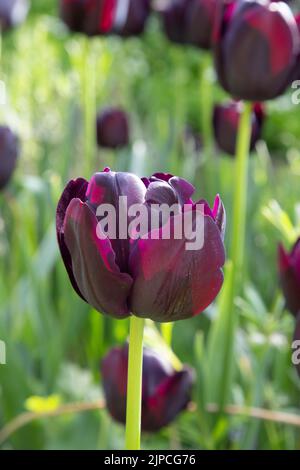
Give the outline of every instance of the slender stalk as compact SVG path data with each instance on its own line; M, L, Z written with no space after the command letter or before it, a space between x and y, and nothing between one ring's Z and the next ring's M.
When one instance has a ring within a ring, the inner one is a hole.
M244 259L245 234L247 203L248 164L250 141L251 119L251 112L252 108L251 103L245 103L240 122L237 143L237 153L235 163L234 187L235 187L233 204L232 241L230 259L227 263L225 271L225 280L221 296L219 300L219 317L215 327L215 336L213 345L222 341L223 346L221 356L219 360L223 365L220 377L219 386L214 388L220 391L218 402L221 410L224 412L224 407L229 398L232 387L232 383L235 364L234 349L235 334L238 324L238 318L235 313L234 300L239 291L241 282ZM213 358L215 348L213 346L212 350Z
M233 227L231 253L231 258L233 265L233 293L236 294L237 283L239 283L243 266L244 257L246 226L247 199L248 167L249 154L251 131L251 125L252 103L246 103L245 102L240 121L237 143L235 175L235 187L233 213Z
M84 42L83 46L82 69L81 75L82 83L82 97L83 109L84 131L84 167L86 175L88 177L93 170L96 140L96 110L95 71L94 56L92 52L92 42L90 38L83 38Z
M162 323L161 326L161 331L162 337L163 337L166 344L170 347L171 347L172 343L172 336L174 323L172 322L168 322L170 323Z
M211 68L211 56L208 52L201 61L200 80L200 100L202 136L203 140L204 147L204 151L206 158L210 158L212 154L213 144L212 117L213 113L213 100L212 96L213 92L212 81L210 76Z
M129 353L128 364L127 404L126 425L126 450L140 450L141 420L141 409L142 387L143 340L144 324L144 319L143 319L131 315L130 324Z

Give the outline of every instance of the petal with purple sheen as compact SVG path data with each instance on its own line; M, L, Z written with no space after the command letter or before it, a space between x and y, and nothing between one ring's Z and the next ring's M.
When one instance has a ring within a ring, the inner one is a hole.
M123 347L116 347L110 350L103 360L101 366L102 382L106 400L106 405L110 413L114 419L125 424L126 418L126 404L127 384L128 362L128 344Z
M157 181L150 182L150 183L147 189L145 197L145 202L148 204L166 204L169 206L171 206L178 203L176 193L170 185L164 181L161 180Z
M144 346L143 354L142 395L142 430L154 432L170 423L187 405L191 399L191 391L194 380L194 374L191 368L185 366L181 371L175 371L170 363L165 357L154 350ZM114 419L125 424L126 414L127 377L128 367L128 345L126 344L122 347L116 347L110 350L102 362L101 367L102 382L108 410Z
M145 403L143 403L142 416L142 427L144 430L153 432L158 430L167 425L176 418L179 413L187 407L191 397L191 391L193 383L193 374L192 370L186 367L181 371L173 374L160 383L153 395L149 397Z
M179 203L182 205L187 204L192 204L192 202L191 198L195 191L195 187L185 179L174 176L169 181L170 186L176 191Z
M85 195L88 184L86 180L82 178L78 178L78 179L70 181L63 192L61 197L58 203L56 214L56 225L57 237L61 255L70 279L72 285L75 290L82 299L86 300L80 290L74 277L72 266L72 261L70 253L65 243L63 226L67 209L70 203L73 198L77 198L85 202Z
M87 204L77 199L73 199L70 204L67 210L64 225L64 230L65 242L71 255L73 272L77 285L87 301L91 305L97 310L117 318L124 318L130 315L127 304L127 300L132 284L132 280L129 275L121 272L115 261L115 254L112 248L111 243L108 238L99 239L97 235L97 220L94 214Z
M294 245L292 251L290 255L291 264L293 268L295 275L298 281L298 285L300 286L300 239L298 239Z
M173 177L173 175L169 173L157 172L159 173L155 173L150 177L150 181L161 180L167 182Z
M262 2L253 0L245 2L235 2L236 7L229 21L223 20L219 26L219 32L215 56L218 76L223 86L230 94L239 99L254 101L262 101L271 99L283 93L289 84L295 67L296 59L299 49L299 37L296 22L289 7L282 2Z
M225 261L225 252L219 229L212 218L204 215L204 243L202 248L197 250L186 250L186 244L188 240L184 237L178 240L172 231L170 239L164 239L167 228L165 226L148 234L148 239L143 238L137 241L132 248L129 262L130 272L134 280L129 303L133 314L160 322L174 321L191 317L203 311L214 299L221 288L223 281L223 274L221 269ZM181 215L172 218L172 222L176 225Z
M300 284L300 238L295 244L290 254L286 252L282 244L279 245L278 250L278 263L280 279L280 282L285 299L287 309L296 317L300 310L300 298L299 294Z
M225 235L226 223L226 213L225 208L221 199L219 195L217 195L214 202L213 211L212 209L213 216L218 227L220 231L222 239L224 240Z
M115 210L116 216L116 233L118 236L120 228L119 209L122 204L119 197L127 197L127 206L128 210L133 204L143 204L146 191L146 187L139 177L131 173L107 171L94 174L90 181L86 195L88 204L96 214L97 208L102 204L111 204ZM122 272L127 272L129 252L129 238L125 238L128 231L128 225L130 221L126 208L121 212L125 215L123 219L122 231L126 230L124 238L114 239L111 240L112 246L116 256L116 262Z

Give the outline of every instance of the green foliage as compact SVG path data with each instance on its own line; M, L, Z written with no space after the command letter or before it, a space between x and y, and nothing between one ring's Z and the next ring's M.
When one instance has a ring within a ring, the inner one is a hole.
M229 225L226 242L229 247L232 216L233 160L216 152L211 161L184 139L186 124L201 128L199 71L205 58L199 51L170 45L159 32L157 22L154 18L143 40L93 39L89 45L84 37L69 34L55 16L54 2L35 0L27 23L4 38L2 76L7 85L8 103L1 110L1 120L16 129L22 141L22 154L14 181L0 196L0 339L6 342L8 364L0 367L0 428L27 408L45 410L56 395L62 403L94 401L102 397L99 370L100 359L110 347L127 339L128 321L117 321L101 316L78 298L70 286L57 249L54 227L55 210L58 198L68 179L81 175L88 176L104 166L133 170L140 174L163 170L193 178L199 195L211 201L218 191L226 206ZM193 365L198 376L193 398L198 409L184 412L173 425L154 436L143 435L142 448L265 449L299 449L299 428L241 416L230 416L222 409L217 413L208 412L207 406L213 402L222 407L228 403L243 406L295 412L299 409L300 386L291 363L291 341L293 322L284 307L278 287L276 260L277 241L292 243L299 232L300 121L288 95L270 105L264 137L250 161L247 227L246 266L246 283L240 297L235 299L235 318L239 327L234 338L226 305L226 282L220 300L199 317L173 325L173 353L167 351L176 367L179 360ZM112 422L105 409L37 420L14 433L2 446L21 449L123 448L124 428ZM95 103L100 107L109 104L122 104L131 114L133 141L132 151L98 151L92 138ZM156 330L148 326L147 341L161 350L165 349ZM224 94L214 82L214 99L224 99Z

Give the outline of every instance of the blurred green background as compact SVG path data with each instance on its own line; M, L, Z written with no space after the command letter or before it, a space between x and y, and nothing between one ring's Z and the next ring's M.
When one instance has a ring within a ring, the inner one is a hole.
M215 151L212 158L196 150L192 140L185 138L187 125L201 131L200 70L207 57L199 50L170 44L161 33L158 19L153 15L143 37L124 41L117 38L97 38L92 40L69 33L58 18L56 2L34 0L26 24L4 36L1 75L7 86L7 104L0 108L1 122L10 125L21 138L22 152L17 171L11 184L0 196L0 339L6 343L7 365L0 365L0 428L21 414L20 426L0 444L2 449L114 449L123 447L124 428L112 422L105 410L67 413L57 417L37 419L21 427L24 411L44 412L69 403L92 404L102 397L99 365L101 358L111 346L126 341L129 322L113 320L100 315L79 299L71 287L58 252L54 226L56 203L68 179L79 176L89 177L93 172L107 166L120 170L128 169L142 175L161 170L187 177L194 182L198 194L212 202L216 193L220 193L227 209L228 223L226 243L230 243L234 159ZM291 363L293 320L285 310L279 288L276 263L277 242L281 240L288 247L300 233L299 177L300 173L300 107L292 105L290 93L281 98L267 105L267 118L263 137L250 161L247 226L246 281L242 296L236 299L237 328L234 337L234 354L229 359L226 355L231 327L215 305L196 318L174 325L173 348L180 361L192 364L198 373L193 399L198 408L183 413L176 422L156 435L143 435L142 448L257 449L300 449L300 427L276 422L276 419L255 419L244 414L210 413L208 404L223 401L241 407L256 407L298 414L300 404L300 382ZM95 141L95 112L105 105L121 105L131 114L132 148L115 152L98 150ZM213 87L213 96L216 101L226 99L211 70L207 77ZM223 386L223 371L233 366L228 395Z

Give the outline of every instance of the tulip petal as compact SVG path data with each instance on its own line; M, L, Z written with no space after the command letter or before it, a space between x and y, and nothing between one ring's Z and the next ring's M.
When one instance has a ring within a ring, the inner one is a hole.
M178 203L175 191L172 188L169 184L161 180L157 181L150 182L145 196L145 200L147 204L166 204L169 206L171 206Z
M224 205L219 195L217 195L214 202L214 206L212 212L216 223L219 229L221 234L222 239L223 241L225 236L226 222L226 213Z
M175 373L161 382L151 397L150 396L144 404L143 402L142 415L142 428L146 431L157 431L171 422L180 412L186 408L190 400L191 394L191 390L194 378L192 370L186 366L182 371Z
M193 250L186 250L187 239L183 236L179 239L171 232L170 239L166 239L166 226L149 234L147 238L137 240L131 251L129 263L130 272L134 280L133 288L130 297L131 312L137 316L149 318L159 322L168 322L191 317L203 311L214 299L218 293L223 283L223 274L221 268L225 261L225 252L219 229L211 217L202 215L204 226L204 244L201 249ZM180 215L171 218L172 224L177 225Z
M131 219L128 215L127 209L136 204L143 204L146 191L145 186L139 177L131 173L119 172L114 172L107 169L103 172L95 173L91 179L88 186L86 195L88 204L92 210L96 213L98 208L103 204L109 204L115 209L116 219L116 235L119 234L121 222L122 224L122 231L126 230L124 238L112 237L111 240L112 246L116 256L116 262L122 272L127 272L128 259L129 253L129 238L125 236L128 234L128 225ZM125 220L119 221L120 209L124 216ZM124 201L119 198L126 198L127 208L123 206Z
M97 310L117 318L124 318L130 315L127 304L127 298L131 289L132 281L131 277L127 274L121 272L115 261L115 254L108 238L99 239L97 235L97 220L93 212L86 203L84 203L78 199L73 199L68 207L65 219L64 226L65 242L71 255L73 272L76 282L87 301L91 305Z
M128 363L128 344L123 347L116 347L110 350L109 352L102 361L101 366L102 383L106 399L106 405L113 418L118 421L124 423L126 422L126 403L127 385Z
M174 176L169 180L169 184L173 187L177 194L179 203L182 205L187 204L192 204L192 202L191 198L195 191L195 187L185 179Z
M78 179L70 181L66 187L58 203L56 215L56 227L58 244L60 249L61 255L64 263L72 285L76 292L82 299L86 301L86 300L80 290L74 277L72 266L72 261L70 253L65 243L63 226L65 218L66 211L70 203L73 198L78 198L85 202L85 195L88 184L86 180L82 178L78 178Z

